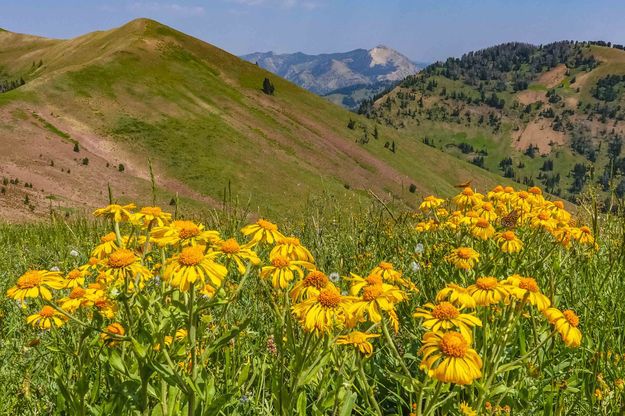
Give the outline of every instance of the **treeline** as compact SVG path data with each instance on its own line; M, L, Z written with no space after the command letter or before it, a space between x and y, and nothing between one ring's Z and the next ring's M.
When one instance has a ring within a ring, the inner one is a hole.
M598 80L595 87L591 91L593 97L599 100L609 102L619 99L625 87L625 75L616 75L610 74Z
M429 66L417 75L409 77L404 81L403 85L409 87L419 82L419 78L438 75L454 80L460 80L471 86L479 86L481 82L493 82L493 89L504 90L510 88L514 91L523 90L538 75L560 64L564 64L569 68L575 68L583 70L590 70L599 63L585 50L587 43L568 41L562 41L544 45L537 46L525 43L511 42L468 53L459 58L449 58L443 62L438 62Z
M605 47L618 49L623 50L625 50L625 45L621 44L615 44L608 41L589 41L585 42L581 42L589 45L593 45Z
M25 82L23 78L21 78L17 80L1 80L0 78L0 93L3 93L17 88L25 84Z

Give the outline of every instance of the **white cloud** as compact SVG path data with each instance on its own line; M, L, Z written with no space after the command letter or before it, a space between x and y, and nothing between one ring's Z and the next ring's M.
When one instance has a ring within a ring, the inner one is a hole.
M181 17L188 17L201 16L205 14L205 8L201 6L189 6L176 3L145 2L133 2L128 5L129 10L142 13L146 12L159 13L166 13Z

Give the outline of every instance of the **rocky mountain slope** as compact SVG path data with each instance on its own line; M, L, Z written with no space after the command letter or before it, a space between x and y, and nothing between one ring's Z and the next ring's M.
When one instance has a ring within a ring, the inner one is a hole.
M405 56L394 50L385 46L378 46L371 49L357 49L349 52L314 55L308 55L303 53L279 54L272 52L259 52L241 56L246 60L257 64L261 67L319 95L325 95L335 90L358 85L369 85L399 81L417 72L419 67Z

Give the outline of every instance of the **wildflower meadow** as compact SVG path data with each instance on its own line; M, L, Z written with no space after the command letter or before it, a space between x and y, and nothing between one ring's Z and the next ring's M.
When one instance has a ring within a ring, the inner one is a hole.
M430 195L418 201L416 211L373 203L346 211L328 199L311 200L299 217L280 221L254 217L236 209L217 211L202 218L191 218L156 207L112 204L95 211L93 219L0 226L0 273L5 294L1 306L0 414L127 415L533 415L612 415L625 413L625 307L625 223L618 207L602 214L592 200L572 208L544 194L539 188L520 189L498 186L490 191L465 188L449 200Z

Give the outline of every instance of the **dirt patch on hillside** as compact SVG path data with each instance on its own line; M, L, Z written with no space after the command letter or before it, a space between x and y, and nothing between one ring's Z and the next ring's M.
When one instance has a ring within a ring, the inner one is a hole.
M543 86L548 89L554 88L560 85L563 81L566 75L567 69L564 64L561 64L542 74L536 79L535 83ZM516 94L517 100L524 105L528 105L537 102L547 103L546 91L542 90L532 90L528 89L528 90L521 91Z
M545 103L547 100L545 91L525 90L517 93L516 97L519 102L524 105L528 105L537 102L541 102Z
M585 72L581 74L577 74L576 77L576 81L572 86L572 87L581 89L579 91L583 90L586 84L592 73L592 71L590 72Z
M565 77L566 76L567 68L564 64L561 64L548 71L542 74L536 81L539 84L543 85L547 88L551 89L556 87L561 84Z
M147 162L143 156L130 154L117 144L99 135L74 119L56 113L53 108L12 105L0 108L0 119L11 121L0 126L0 145L4 150L0 155L0 178L5 178L10 183L2 185L4 193L0 195L0 220L19 221L45 217L53 210L59 212L91 211L95 208L108 203L108 185L112 190L114 197L126 201L135 201L139 204L151 204L151 186ZM167 176L159 166L154 166L157 187L167 195L157 202L161 205L167 205L169 199L177 193L182 197L196 200L211 206L217 206L213 200L194 191L178 181ZM75 151L77 141L79 151ZM125 168L120 171L120 164Z
M525 128L514 133L513 138L513 143L516 149L520 151L524 151L531 145L537 146L541 154L546 154L550 153L552 145L561 145L565 143L566 137L564 133L552 130L549 120L543 119L537 119L528 123L528 124Z

